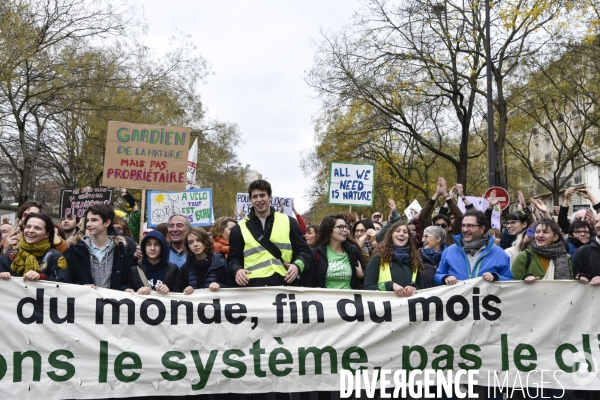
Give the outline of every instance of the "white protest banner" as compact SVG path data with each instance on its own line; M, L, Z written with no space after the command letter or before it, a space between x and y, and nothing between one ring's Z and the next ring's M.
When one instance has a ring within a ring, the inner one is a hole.
M411 209L413 209L418 212L419 212L423 209L422 208L416 198L404 211L405 216L407 217L407 221L409 221L413 218L410 212Z
M542 381L545 388L600 390L598 373L600 320L592 315L599 288L573 281L505 282L488 283L480 279L464 281L456 285L419 291L410 298L398 297L392 292L270 287L235 289L197 290L191 295L178 294L141 296L137 294L85 286L27 281L14 277L8 281L0 280L3 305L0 309L2 336L0 343L0 397L7 398L79 399L169 395L173 396L231 392L235 393L333 391L340 387L340 371L364 368L371 372L378 368L394 371L432 369L477 370L478 385L539 387Z
M192 226L209 226L214 222L214 218L212 204L212 189L191 189L184 192L173 192L147 191L148 217L148 226L154 228L160 223L167 222L172 215L177 214L182 214L188 218Z
M252 206L248 193L237 193L236 198L236 211L235 213L236 219L240 220L244 218L248 215L249 211ZM286 197L272 196L271 205L275 210L277 212L282 212L287 215L294 216L292 208L293 197Z
M187 169L186 184L186 189L193 189L196 184L197 163L198 149L198 141L197 137L192 146L189 150L188 159Z
M330 162L329 191L328 203L333 204L365 206L373 206L373 196L375 173L375 166L371 164L346 163Z
M485 213L489 205L489 201L482 197L469 196L465 196L470 203L474 205L475 209ZM501 209L497 204L492 212L491 223L491 228L501 229L500 219L501 215ZM462 212L465 213L466 209L464 201L459 196L457 205Z

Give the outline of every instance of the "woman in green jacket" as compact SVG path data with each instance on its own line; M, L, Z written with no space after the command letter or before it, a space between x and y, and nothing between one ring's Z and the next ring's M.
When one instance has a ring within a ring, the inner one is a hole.
M364 289L369 290L394 291L397 296L404 297L412 296L418 288L424 288L422 276L423 270L423 263L407 224L401 221L391 226L385 235L382 242L378 244L374 254L370 259L365 276Z
M573 279L572 267L570 258L567 252L567 245L560 231L559 225L555 221L546 219L537 223L533 239L528 248L517 255L511 266L511 270L515 280L523 280L527 283L532 283L538 280L566 280Z

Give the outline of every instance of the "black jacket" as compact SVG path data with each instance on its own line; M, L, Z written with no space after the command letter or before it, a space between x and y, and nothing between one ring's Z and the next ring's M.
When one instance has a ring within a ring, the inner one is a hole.
M574 277L581 276L587 277L589 281L596 276L600 276L600 245L595 237L592 237L590 243L579 247L576 252L572 262L573 273Z
M300 282L301 286L312 287L325 288L326 276L328 268L328 264L326 244L321 244L315 248L311 248L312 255L313 259L311 263L304 271L301 275ZM356 290L360 289L359 282L356 272L356 268L359 262L362 261L362 255L358 247L345 241L341 243L343 250L348 254L350 264L352 271L352 275L350 284L351 288ZM363 270L367 267L363 265Z
M164 237L159 231L154 230L149 232L144 237L140 245L142 253L142 260L136 265L131 265L130 279L127 285L136 291L145 286L138 270L138 264L147 278L147 268L159 270L165 267L165 275L163 283L168 287L170 292L183 292L181 284L180 271L178 266L168 261L169 257L169 248ZM152 238L158 240L161 245L161 258L158 263L154 264L149 263L147 259L146 248L147 241Z
M296 220L288 216L290 223L290 241L292 248L292 263L298 260L302 261L305 268L308 267L311 261L311 252L299 226ZM244 269L244 257L243 255L245 244L239 224L231 229L229 241L230 241L230 250L228 258L230 272L234 277L239 269ZM251 220L247 223L253 223L257 225L260 231L266 238L270 238L274 222L274 215L275 209L271 206L271 214L267 217L263 231L261 220L254 214L252 207L247 217Z
M195 289L208 288L212 282L218 283L222 288L233 287L237 286L233 278L229 272L228 261L220 253L213 253L212 256L211 263L208 269L204 282L201 283L197 282L197 277L195 273L191 274L194 270L188 256L188 259L181 268L181 280L182 290L191 285Z
M65 255L68 264L69 278L71 283L80 284L94 284L90 263L90 252L86 243L82 241L81 237L77 236L69 240L70 246ZM124 290L128 288L130 269L132 262L128 254L125 243L127 243L121 236L116 236L112 238L116 244L113 253L113 261L111 277L110 289L120 290Z

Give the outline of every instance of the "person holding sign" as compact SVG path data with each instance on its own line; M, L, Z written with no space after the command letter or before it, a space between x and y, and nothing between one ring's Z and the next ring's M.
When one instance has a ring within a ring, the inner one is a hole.
M376 249L368 264L365 276L364 289L369 290L394 291L398 297L408 297L413 295L417 288L423 288L423 264L412 234L405 222L400 221L392 225L381 242Z
M152 230L145 235L141 243L142 259L139 264L131 267L131 280L128 285L131 291L135 291L139 294L148 295L153 291L163 294L167 294L170 292L182 292L182 286L179 267L173 264L168 261L169 255L166 240L162 234L156 230Z
M302 275L301 280L303 286L333 289L360 289L358 280L364 278L361 252L349 235L349 227L341 215L328 215L322 221L315 245L311 250L313 258L313 262Z
M187 233L184 241L188 257L186 262L181 269L181 280L184 294L188 295L193 293L195 289L208 289L212 291L216 291L222 287L231 287L235 285L229 274L227 260L219 253L213 253L213 242L203 228L193 227Z
M18 243L18 248L14 249L3 255L0 261L0 279L8 280L13 276L22 276L24 280L45 280L61 282L68 282L66 271L67 261L58 250L54 249L54 225L51 218L45 214L39 213L31 213L25 217L23 234Z
M248 216L237 225L232 228L230 235L230 251L228 259L237 284L241 286L276 286L293 284L298 276L310 262L311 258L310 250L295 219L282 213L275 212L274 208L270 206L272 199L271 185L266 180L254 180L249 186L248 191L252 205Z

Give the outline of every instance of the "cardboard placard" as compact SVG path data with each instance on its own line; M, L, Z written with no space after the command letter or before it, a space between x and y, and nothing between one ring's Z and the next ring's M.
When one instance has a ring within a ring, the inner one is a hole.
M183 191L186 187L186 176L188 160L188 151L191 128L179 126L174 127L154 125L136 124L125 122L110 121L108 127L103 178L103 185L130 188L178 191Z
M60 212L60 218L74 217L79 218L83 217L85 212L90 206L98 204L111 204L112 200L112 194L113 190L105 187L99 188L91 188L87 187L82 189L64 189L61 191Z
M362 206L373 206L373 196L375 172L375 165L371 164L345 163L333 162L330 164L329 187L329 193L328 200L329 204L353 205Z
M173 192L151 191L147 191L147 205L148 227L155 228L159 223L167 222L172 215L177 214L181 214L189 219L191 226L210 226L214 221L212 202L212 189L193 189L182 192Z

